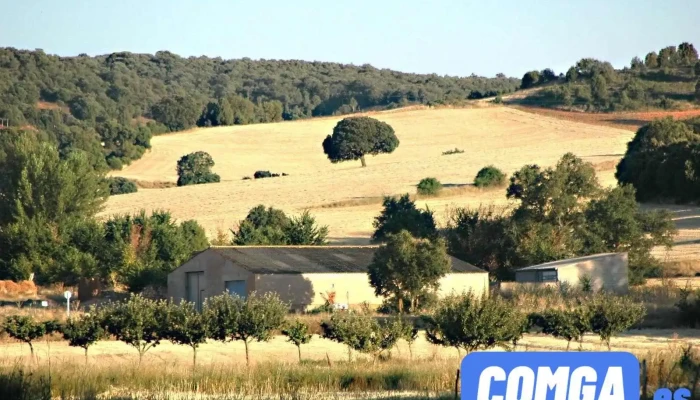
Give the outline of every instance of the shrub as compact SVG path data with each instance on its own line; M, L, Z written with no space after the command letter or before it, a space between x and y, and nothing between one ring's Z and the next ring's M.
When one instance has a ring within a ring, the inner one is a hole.
M407 193L399 198L385 196L383 203L383 209L380 215L376 217L373 223L375 231L372 237L372 242L381 242L385 241L388 235L397 233L403 230L408 230L415 238L433 238L437 233L433 212L428 209L424 210L419 210L411 199Z
M88 351L89 347L106 337L106 331L104 330L102 317L93 306L88 312L78 317L73 317L68 320L63 327L62 331L64 339L68 341L69 346L80 347L84 349L86 364L88 360Z
M495 104L502 104L503 102L502 96L499 94L491 101Z
M107 331L117 339L136 349L139 355L139 364L141 363L143 355L149 350L159 344L165 337L165 323L164 318L167 314L164 309L163 303L148 299L133 293L127 301L111 304L104 309L105 315L103 323Z
M186 155L180 158L177 163L177 171L178 177L177 186L220 182L220 176L210 171L215 164L211 156L207 153L202 151L198 151Z
M180 304L168 303L164 306L165 318L165 325L163 335L164 338L176 344L187 345L191 347L193 351L193 368L196 364L196 360L197 350L200 344L205 343L210 331L208 322L204 315L196 310L194 303L188 302L181 302Z
M28 316L14 315L6 318L3 329L9 336L17 340L27 343L29 345L32 358L34 355L33 342L43 337L44 336L60 330L60 325L55 321L47 321L39 322Z
M579 342L579 350L582 350L582 342L584 334L591 330L591 308L580 304L573 309L563 310L554 309L545 311L544 313L529 317L534 323L542 328L542 333L567 340L567 351L569 350L571 341L575 340Z
M427 177L429 178L424 178L418 183L417 188L417 192L422 195L437 195L442 189L442 185L437 179L432 177Z
M254 178L257 179L273 177L285 176L289 175L285 173L280 174L278 173L272 173L268 171L259 170L254 173Z
M464 150L463 150L456 148L455 149L446 151L443 152L442 155L446 155L459 154L464 153Z
M682 325L694 328L700 325L700 290L690 291L692 290L682 289L680 293L680 299L675 306L680 310L679 321Z
M276 294L268 293L261 295L253 293L245 300L227 293L209 298L205 304L204 313L212 328L211 333L212 338L220 341L239 340L244 342L246 354L246 364L249 365L249 343L253 341L264 342L268 341L272 336L273 331L281 328L284 322L284 318L289 308L287 304L283 303Z
M634 302L630 297L619 297L607 294L600 294L595 297L591 305L592 310L591 315L591 328L592 332L598 334L602 342L606 344L609 351L611 338L629 329L634 325L640 322L646 314L646 310L643 304Z
M339 313L333 315L329 321L324 321L321 325L323 332L323 337L344 344L348 347L348 356L351 356L350 349L363 353L372 355L374 362L385 351L390 350L400 338L401 332L395 328L392 324L380 324L372 315L349 313Z
M480 298L471 293L466 294L448 296L442 301L433 315L426 317L426 337L431 343L465 349L468 352L500 346L508 349L511 344L515 345L527 329L527 318L522 314L511 304L499 297L490 297L484 296Z
M108 182L110 191L110 195L115 195L133 193L138 191L138 189L135 182L131 180L121 177L109 177Z
M479 170L474 180L474 185L477 187L482 188L502 186L505 184L505 175L502 171L497 168L493 166L488 166Z
M309 327L303 322L299 320L295 320L297 321L288 324L286 328L281 331L283 335L287 336L289 342L293 344L297 347L298 351L299 361L301 362L302 358L301 357L300 345L309 343L312 338L312 334L309 331Z

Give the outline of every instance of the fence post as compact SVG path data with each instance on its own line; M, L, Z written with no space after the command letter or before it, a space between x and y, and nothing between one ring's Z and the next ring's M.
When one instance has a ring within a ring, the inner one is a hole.
M460 371L461 370L457 369L456 374L456 376L454 388L454 400L459 400L459 387Z
M647 385L648 379L647 368L647 364L646 359L643 359L641 365L641 383L642 397L640 397L644 400L647 400Z

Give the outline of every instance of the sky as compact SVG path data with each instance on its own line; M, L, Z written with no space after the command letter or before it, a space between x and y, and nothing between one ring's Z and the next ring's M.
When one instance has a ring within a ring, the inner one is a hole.
M109 54L118 51L145 53L167 50L185 57L202 55L221 58L288 59L364 64L406 72L461 76L494 76L499 73L520 78L528 70L550 68L563 73L580 58L591 57L611 62L617 69L627 65L634 56L642 57L650 51L687 41L700 48L700 29L696 18L700 15L700 0L478 0L408 0L298 1L180 0L1 0L3 16L0 31L0 47L43 49L46 53L64 56Z

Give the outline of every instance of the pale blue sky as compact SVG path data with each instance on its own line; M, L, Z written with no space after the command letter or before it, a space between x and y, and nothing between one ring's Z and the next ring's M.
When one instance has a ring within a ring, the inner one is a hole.
M48 53L69 56L84 53L94 55L122 51L145 53L167 50L183 56L202 55L226 58L301 59L372 65L406 72L492 76L499 72L519 77L527 70L551 67L559 74L583 56L611 61L617 68L626 65L633 56L688 40L700 48L700 0L534 0L437 0L429 1L407 0L297 1L167 0L1 0L0 46L29 49L40 48Z

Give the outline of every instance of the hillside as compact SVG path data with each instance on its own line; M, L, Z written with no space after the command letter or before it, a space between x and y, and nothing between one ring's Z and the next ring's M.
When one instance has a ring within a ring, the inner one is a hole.
M140 157L149 146L153 135L190 128L195 125L224 125L279 121L349 113L361 110L394 108L412 103L423 104L459 102L476 95L512 92L518 87L518 80L513 78L453 77L404 73L365 65L359 66L325 62L262 60L224 60L220 58L198 57L183 58L164 50L153 55L124 52L98 56L58 57L39 50L31 51L0 47L0 118L8 118L10 126L19 127L31 126L40 130L65 153L74 148L85 150L93 156L95 167L116 169Z
M536 115L505 107L488 107L467 109L424 109L376 113L372 116L393 125L401 144L393 154L367 158L367 168L361 168L359 162L332 164L326 158L320 145L340 118L327 118L246 126L206 128L154 138L151 151L116 175L144 181L175 181L175 162L184 154L199 150L210 152L216 164L212 170L221 175L222 183L161 189L142 189L137 193L110 197L104 214L133 212L141 208L151 209L168 208L179 219L196 219L212 234L218 229L230 229L254 206L261 203L295 213L310 207L321 223L329 225L332 239L344 242L366 242L372 231L372 220L381 208L381 196L416 192L415 184L424 177L433 176L449 186L444 196L419 203L429 205L441 220L446 206L497 202L506 204L504 189L482 191L470 186L476 173L483 166L494 164L509 174L525 164L553 165L565 152L571 151L598 166L601 181L606 185L614 184L613 169L634 133L624 130L566 121ZM259 180L241 180L245 176L252 176L257 169L290 175ZM463 154L441 155L456 147L465 150Z
M697 107L700 102L700 63L697 52L692 44L684 43L678 46L669 46L657 52L650 52L644 58L634 57L629 66L616 71L610 63L590 58L583 58L565 72L557 75L552 70L532 71L525 74L521 81L521 88L540 88L521 98L513 99L514 103L569 110L604 112L612 112L642 110L682 110Z

